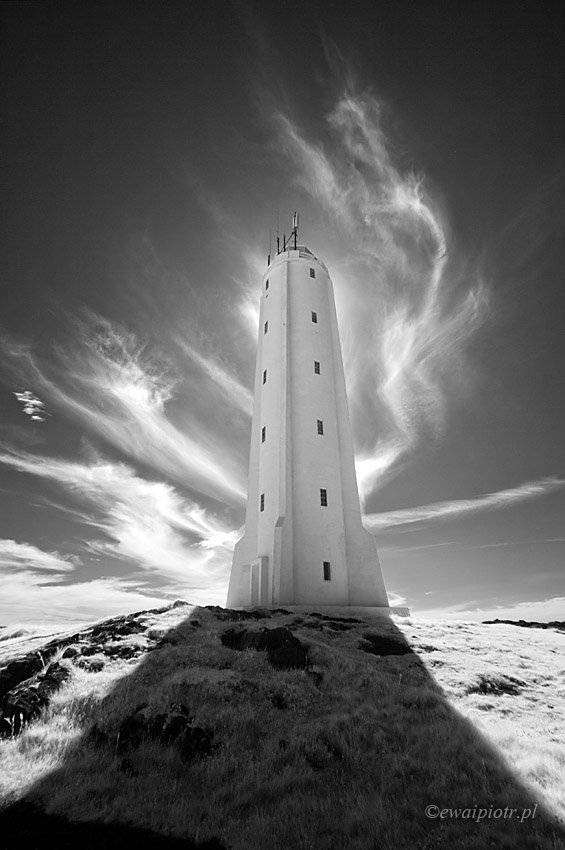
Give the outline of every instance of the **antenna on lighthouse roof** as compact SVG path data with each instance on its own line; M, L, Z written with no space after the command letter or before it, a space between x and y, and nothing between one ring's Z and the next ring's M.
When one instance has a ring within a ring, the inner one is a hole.
M297 248L297 241L299 218L298 213L294 211L292 222L292 229L287 241L286 236L283 239L283 246L282 251L289 250L293 241L293 249L296 250Z

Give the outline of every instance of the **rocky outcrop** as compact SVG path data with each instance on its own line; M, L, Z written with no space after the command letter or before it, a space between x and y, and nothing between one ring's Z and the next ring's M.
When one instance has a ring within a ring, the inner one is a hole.
M565 621L556 621L542 622L519 620L498 619L482 621L485 624L506 624L528 628L537 629L555 629L559 631L565 631Z
M231 628L224 631L220 638L223 645L238 650L242 650L251 648L260 651L266 651L270 663L276 668L285 669L297 668L304 669L308 666L308 660L307 649L295 635L288 629L284 627L278 627L273 629L264 628L258 631Z
M396 655L403 655L412 653L413 651L407 641L399 636L392 637L372 632L368 632L363 635L363 640L359 641L358 648L363 651L379 656Z
M59 663L52 663L45 670L20 683L6 694L2 702L0 722L0 736L4 737L18 734L24 726L39 715L42 710L48 703L51 696L70 675L70 671Z
M196 759L206 758L214 753L219 745L213 743L213 730L195 725L187 707L182 704L172 704L167 712L151 715L146 704L139 705L134 712L121 722L116 738L115 749L118 754L128 753L140 746L147 739L157 740L162 746L173 746L185 763L189 763ZM109 738L100 739L100 730L96 730L92 735L103 743L108 742ZM126 767L129 760L125 759ZM123 772L129 772L128 768Z
M69 668L53 660L60 656L88 672L99 672L108 660L119 658L128 659L140 657L151 647L122 642L125 637L145 633L148 627L143 621L148 615L164 613L169 610L187 605L179 599L173 604L157 609L109 619L76 633L50 641L39 651L34 651L10 662L0 670L0 736L12 736L19 733L26 724L37 717L42 709L47 705L51 696L70 675Z

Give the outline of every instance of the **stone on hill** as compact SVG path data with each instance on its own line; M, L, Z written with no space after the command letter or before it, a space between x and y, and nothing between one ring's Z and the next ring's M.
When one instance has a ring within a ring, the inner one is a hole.
M18 734L24 726L39 715L41 711L48 703L51 696L70 675L67 668L57 662L49 665L45 671L37 674L22 682L7 693L2 701L0 727L0 736L6 736Z
M220 638L223 645L237 650L242 650L251 648L261 651L266 650L269 661L275 668L288 669L294 668L305 669L308 664L307 650L298 638L288 629L284 627L278 627L273 629L264 628L258 631L233 628L227 629Z

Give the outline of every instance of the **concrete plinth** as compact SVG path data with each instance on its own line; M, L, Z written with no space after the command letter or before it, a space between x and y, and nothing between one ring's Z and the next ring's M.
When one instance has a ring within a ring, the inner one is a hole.
M258 606L238 608L237 610L244 610L248 611L259 610L276 610L281 609L294 613L317 613L340 617L359 617L384 619L392 615L404 617L409 617L410 613L409 608L398 606L381 607L369 606L311 606L281 605L279 606Z

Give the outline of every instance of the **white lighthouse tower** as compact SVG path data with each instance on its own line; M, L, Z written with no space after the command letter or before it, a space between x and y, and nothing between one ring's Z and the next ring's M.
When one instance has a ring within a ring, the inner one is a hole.
M282 242L262 281L245 533L235 546L227 603L228 607L283 606L295 609L369 609L376 614L390 611L374 538L362 525L346 391L332 283L325 265L308 248L297 243L298 218L295 213L291 236Z

